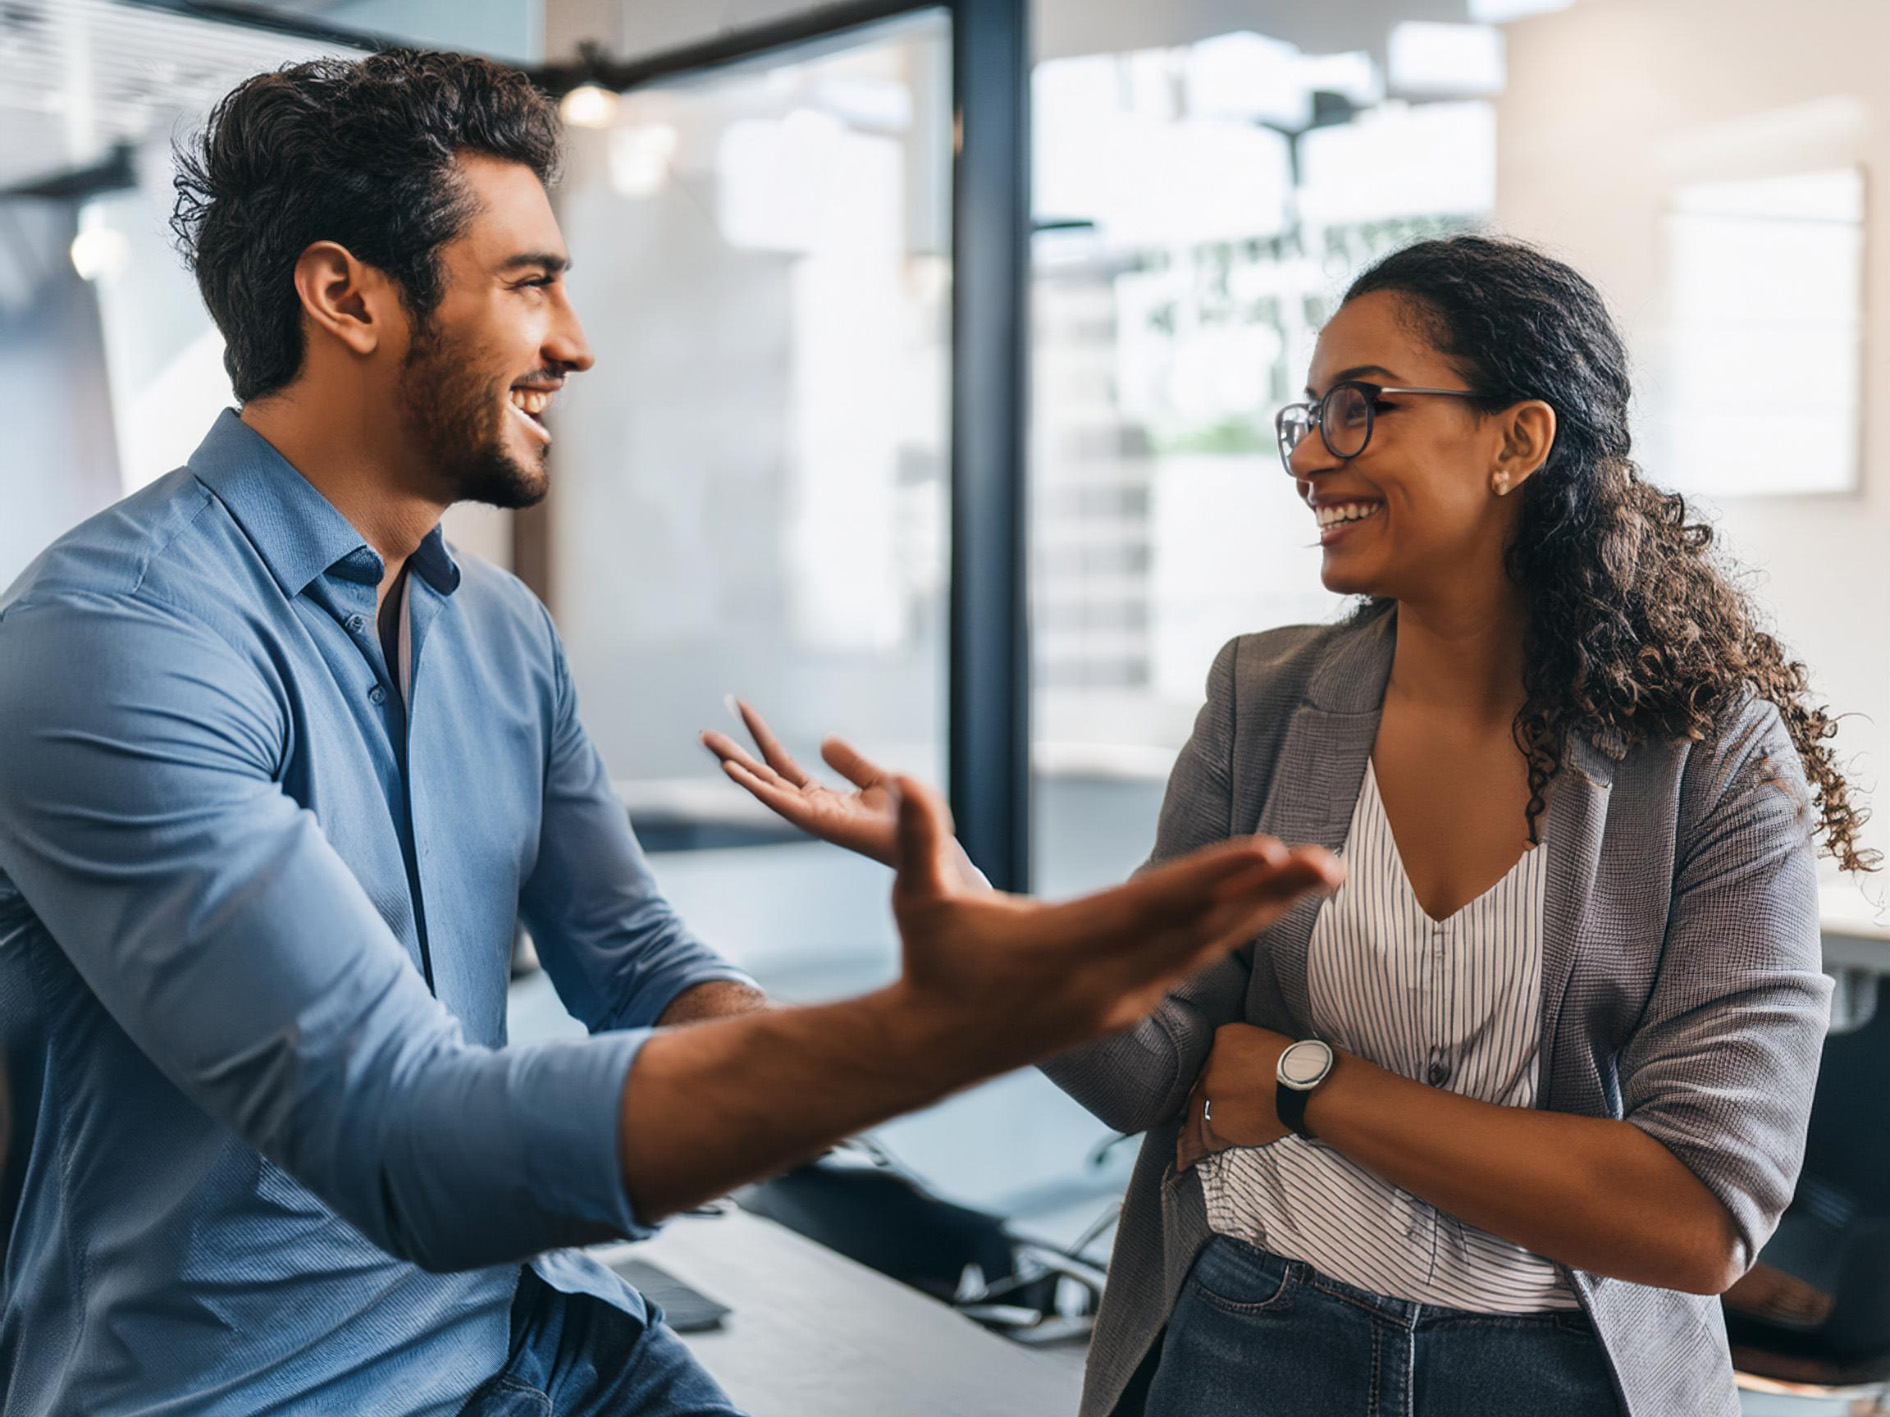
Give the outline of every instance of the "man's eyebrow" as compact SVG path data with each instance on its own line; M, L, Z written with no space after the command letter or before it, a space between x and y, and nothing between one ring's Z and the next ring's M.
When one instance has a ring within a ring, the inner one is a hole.
M528 268L543 268L548 275L558 274L570 269L573 263L569 257L554 252L527 252L513 255L501 262L497 269L503 273Z
M1381 375L1394 382L1398 382L1398 375L1383 366L1368 364L1351 367L1341 371L1333 378L1332 383L1336 384L1371 374ZM1306 390L1309 397L1318 398L1317 392L1309 385Z

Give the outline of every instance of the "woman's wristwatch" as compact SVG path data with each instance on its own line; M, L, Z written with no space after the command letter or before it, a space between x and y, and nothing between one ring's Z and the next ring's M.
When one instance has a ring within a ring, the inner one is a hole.
M1311 1140L1316 1136L1306 1124L1305 1113L1310 1096L1331 1074L1335 1061L1334 1050L1320 1039L1306 1039L1291 1044L1281 1053L1276 1070L1275 1109L1280 1122L1303 1138Z

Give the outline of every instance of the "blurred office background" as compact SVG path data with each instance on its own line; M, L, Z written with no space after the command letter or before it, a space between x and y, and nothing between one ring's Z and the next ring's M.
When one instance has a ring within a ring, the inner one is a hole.
M551 603L568 642L588 721L673 897L702 933L788 999L867 988L896 968L882 870L780 832L723 780L694 739L742 693L805 759L833 731L887 762L950 784L998 878L1058 896L1118 880L1140 863L1214 650L1232 634L1341 613L1319 584L1314 527L1277 463L1271 416L1301 385L1312 338L1352 273L1418 235L1487 228L1540 241L1597 280L1628 331L1637 363L1637 448L1650 477L1685 489L1747 565L1781 635L1846 719L1841 742L1874 787L1890 719L1890 362L1890 245L1872 239L1890 141L1890 6L1865 0L1471 0L1046 0L906 6L771 0L296 0L272 5L0 0L0 376L13 410L0 445L0 584L64 528L182 461L228 396L217 338L169 242L170 141L248 73L381 38L486 53L557 77L570 127L568 172L555 200L577 263L570 285L599 360L557 409L553 497L535 513L453 512L459 546L516 569ZM883 1144L941 1193L1100 1256L1131 1150L1030 1073L882 1129ZM1845 967L1840 1026L1874 1016L1873 956L1859 944ZM1003 134L958 105L1001 93L1009 73L1030 119ZM1833 878L1829 918L1865 940L1875 905ZM520 1028L562 1026L546 984L520 983ZM980 75L979 36L1025 38L1021 63Z

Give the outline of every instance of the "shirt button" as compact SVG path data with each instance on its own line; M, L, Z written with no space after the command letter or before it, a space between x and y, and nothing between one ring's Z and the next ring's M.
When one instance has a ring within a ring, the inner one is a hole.
M381 685L377 684L370 688L368 695L370 701L376 705L384 703L386 696L386 691Z
M346 628L352 633L359 634L364 630L366 622L364 617L358 613L350 615L346 621Z
M1442 1060L1436 1060L1431 1063L1428 1072L1429 1083L1434 1086L1440 1086L1449 1079L1451 1072L1449 1064Z

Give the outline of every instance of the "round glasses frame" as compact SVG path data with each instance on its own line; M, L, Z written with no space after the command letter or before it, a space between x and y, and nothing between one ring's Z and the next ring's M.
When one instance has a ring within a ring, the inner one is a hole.
M1386 395L1415 395L1453 397L1476 400L1481 397L1475 390L1408 386L1388 386L1360 380L1344 380L1334 384L1320 400L1286 404L1275 417L1276 435L1283 467L1292 476L1291 454L1315 428L1330 455L1347 462L1363 453L1371 441L1379 400Z

